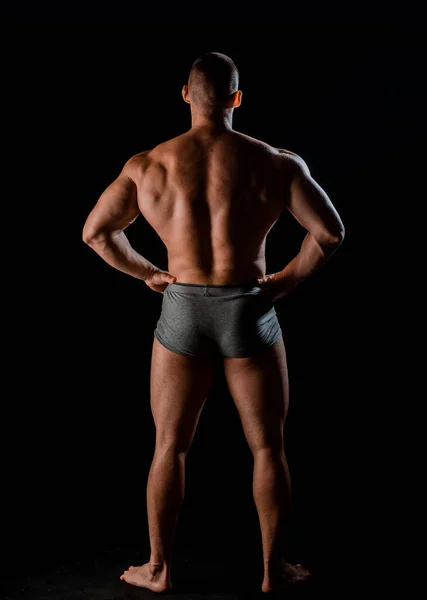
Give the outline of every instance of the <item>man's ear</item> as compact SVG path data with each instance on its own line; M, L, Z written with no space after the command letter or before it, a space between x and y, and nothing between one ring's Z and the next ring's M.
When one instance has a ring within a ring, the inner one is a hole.
M188 85L184 85L182 89L182 96L185 102L190 104L190 101L188 97L189 92L188 89Z
M240 106L241 105L242 97L242 92L238 89L237 91L231 94L230 95L227 104L227 108L236 108Z

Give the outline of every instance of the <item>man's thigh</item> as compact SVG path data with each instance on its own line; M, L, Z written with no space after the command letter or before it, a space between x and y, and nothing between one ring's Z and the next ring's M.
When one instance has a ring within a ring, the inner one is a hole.
M240 358L224 358L224 372L228 387L239 414L245 436L252 453L267 448L283 450L283 430L289 404L288 373L285 348L282 336L274 344L263 351L248 357Z
M175 353L164 346L154 337L152 353L150 386L151 406L154 421L156 428L156 446L172 445L182 452L187 452L190 448L201 412L210 388L215 367L215 360L211 358L193 356Z

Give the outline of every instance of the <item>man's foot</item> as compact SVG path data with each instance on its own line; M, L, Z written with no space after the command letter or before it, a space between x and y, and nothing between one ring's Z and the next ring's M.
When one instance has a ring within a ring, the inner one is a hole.
M291 584L306 580L311 576L310 572L299 564L294 566L284 561L282 561L280 565L274 568L272 567L266 567L262 589L263 592L272 592Z
M137 567L131 565L119 578L134 586L146 588L154 592L162 593L172 588L168 573L165 567L156 566L149 563Z

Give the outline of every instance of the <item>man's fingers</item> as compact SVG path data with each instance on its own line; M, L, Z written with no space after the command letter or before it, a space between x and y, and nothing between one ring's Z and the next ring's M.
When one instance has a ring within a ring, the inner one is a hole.
M258 283L266 283L266 282L274 280L274 278L275 274L270 274L263 277L258 278Z

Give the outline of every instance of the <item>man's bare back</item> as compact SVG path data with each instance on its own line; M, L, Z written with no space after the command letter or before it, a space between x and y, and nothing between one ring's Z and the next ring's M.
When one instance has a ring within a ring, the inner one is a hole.
M322 265L341 243L344 229L340 218L326 193L312 177L304 160L292 151L274 148L266 143L233 130L229 124L203 120L185 133L161 144L149 151L142 152L128 159L119 176L103 193L86 221L83 239L110 265L145 282L154 291L162 293L168 284L174 282L213 285L252 285L257 281L271 287L274 300L287 294ZM299 253L282 271L265 277L265 244L268 233L284 210L288 210L307 231ZM139 215L143 215L165 244L168 254L168 271L161 270L135 251L130 245L124 231Z
M168 253L168 269L180 282L223 285L232 284L252 284L265 273L265 248L266 236L284 209L295 162L292 153L274 148L265 143L233 130L216 132L202 129L185 133L158 146L151 151L136 155L132 160L132 175L137 186L139 210L164 243Z

